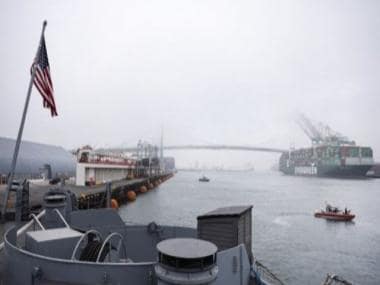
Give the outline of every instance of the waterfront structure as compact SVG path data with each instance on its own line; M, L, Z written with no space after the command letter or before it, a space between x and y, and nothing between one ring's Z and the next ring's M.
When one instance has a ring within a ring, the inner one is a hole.
M71 176L75 175L75 157L70 152L59 146L50 145L26 141L22 141L20 147L20 151L15 172L15 179L32 178L41 178L44 176L49 179L49 168L51 177L60 176ZM12 156L15 144L15 140L10 138L0 137L0 184L6 182L11 166Z
M138 164L137 160L133 158L122 155L96 153L90 146L85 146L77 151L76 178L76 185L79 186L105 184L103 183L134 177L136 173L135 170Z
M175 170L176 169L175 164L175 158L173 157L163 157L162 160L162 170L165 172L171 172Z

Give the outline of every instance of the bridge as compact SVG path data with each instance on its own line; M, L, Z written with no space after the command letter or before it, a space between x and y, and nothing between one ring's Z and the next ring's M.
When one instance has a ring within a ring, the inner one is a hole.
M244 151L255 151L263 152L280 153L286 152L289 150L283 149L263 147L248 146L234 145L198 145L190 144L188 145L175 145L163 146L163 150L221 150ZM118 148L109 148L105 150L116 153L129 152L136 152L141 149L137 147L122 147ZM105 149L99 150L104 151ZM158 148L160 147L155 147Z
M247 146L231 145L175 145L171 146L164 146L163 149L166 150L225 150L246 151L252 151L269 152L280 153L287 152L287 150L283 149L272 148L262 147Z

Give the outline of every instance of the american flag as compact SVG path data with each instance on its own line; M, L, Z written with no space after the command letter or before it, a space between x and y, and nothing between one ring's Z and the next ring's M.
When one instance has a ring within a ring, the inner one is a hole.
M53 95L54 93L52 82L50 75L50 70L44 36L42 36L40 48L35 61L34 64L35 71L34 84L40 93L43 99L43 105L45 108L49 108L53 117L58 115L56 109L56 107Z

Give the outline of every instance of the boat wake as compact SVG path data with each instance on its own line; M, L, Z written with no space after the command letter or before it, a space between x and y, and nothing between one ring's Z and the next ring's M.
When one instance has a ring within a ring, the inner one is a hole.
M280 216L276 217L273 221L273 223L283 226L289 227L290 225L289 221L287 221L283 216Z
M284 217L289 216L310 216L310 213L306 212L283 212L278 215Z

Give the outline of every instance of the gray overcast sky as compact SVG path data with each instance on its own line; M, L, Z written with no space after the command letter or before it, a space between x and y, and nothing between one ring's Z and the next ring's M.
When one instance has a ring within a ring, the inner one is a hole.
M139 138L159 142L161 124L165 131L166 144L200 143L257 145L287 148L291 144L301 147L311 143L294 122L295 113L303 112L316 121L322 121L361 144L373 146L376 158L380 160L380 137L377 126L380 103L380 0L331 0L225 1L221 0L185 1L172 0L150 1L25 1L1 0L0 5L0 92L1 96L0 136L16 137L29 80L29 69L37 48L42 21L47 18L46 40L59 116L52 119L48 110L43 110L40 95L34 89L24 134L25 139L72 148L88 143L97 146L135 145ZM277 160L273 155L238 153L180 152L175 155L188 162L205 158L208 163L238 164L249 161L265 160L268 155Z

